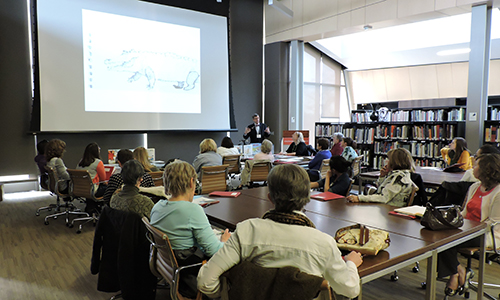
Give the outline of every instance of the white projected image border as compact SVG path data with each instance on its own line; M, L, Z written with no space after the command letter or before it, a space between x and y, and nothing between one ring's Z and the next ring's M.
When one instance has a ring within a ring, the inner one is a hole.
M82 9L83 47L85 91L85 111L171 113L201 113L200 42L200 29L196 28Z

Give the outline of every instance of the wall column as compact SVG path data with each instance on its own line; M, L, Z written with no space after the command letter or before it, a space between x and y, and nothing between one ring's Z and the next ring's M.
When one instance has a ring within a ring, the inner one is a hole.
M467 105L466 128L465 137L467 141L469 149L474 152L483 144L484 134L484 121L487 116L488 94L489 65L490 61L490 43L492 7L485 4L472 7L470 48L469 63Z
M290 130L302 130L303 128L303 64L304 42L295 40L291 42L291 72L290 76L291 80L290 85L289 111L288 128Z

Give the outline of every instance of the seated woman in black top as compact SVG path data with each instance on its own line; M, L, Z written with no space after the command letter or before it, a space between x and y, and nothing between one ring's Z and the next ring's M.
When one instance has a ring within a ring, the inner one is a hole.
M311 188L320 188L329 187L328 191L339 195L343 195L347 196L351 182L351 180L347 174L350 164L347 160L340 156L332 156L329 163L330 169L327 173L326 177L316 182L311 182Z
M307 147L304 141L303 134L300 132L295 132L292 136L293 142L288 148L285 155L292 156L308 156L309 154ZM285 153L280 153L283 154Z

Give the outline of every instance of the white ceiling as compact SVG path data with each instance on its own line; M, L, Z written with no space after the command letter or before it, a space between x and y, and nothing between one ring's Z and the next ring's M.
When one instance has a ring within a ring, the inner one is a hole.
M468 61L469 53L438 56L438 51L469 48L471 21L471 13L459 15L379 29L370 29L363 32L318 40L311 43L333 57L343 64L350 70L359 70L442 63L462 61ZM494 9L492 13L491 52L491 59L500 58L500 9Z

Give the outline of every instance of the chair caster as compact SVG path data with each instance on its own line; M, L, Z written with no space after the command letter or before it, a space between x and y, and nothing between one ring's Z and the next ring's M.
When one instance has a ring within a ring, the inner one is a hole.
M412 270L414 273L418 273L420 271L418 266L414 266L412 269Z
M40 216L40 213L38 211L34 214L37 216Z
M464 294L464 298L469 299L470 297L470 292L468 291L467 290ZM500 298L500 293L499 295L499 300Z
M425 290L426 288L426 282L422 282L421 284L421 288Z
M45 220L44 223L45 225L49 225L49 224L48 220Z
M81 234L81 230L80 229L76 231L76 234Z
M70 228L73 228L74 226L74 224L72 223L70 223L66 225Z
M57 216L52 217L55 219L57 219Z
M393 281L398 281L399 280L399 276L397 275L391 275L390 280Z

